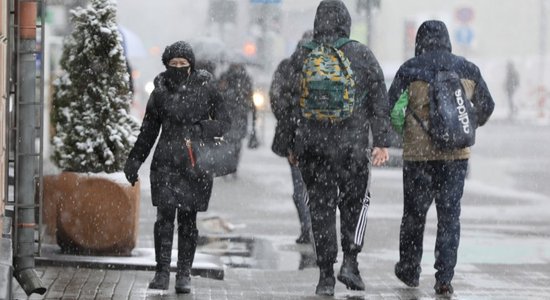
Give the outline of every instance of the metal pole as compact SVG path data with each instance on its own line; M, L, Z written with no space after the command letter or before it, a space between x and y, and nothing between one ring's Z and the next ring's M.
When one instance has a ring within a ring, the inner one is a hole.
M539 81L541 84L541 86L544 86L545 80L545 72L546 64L545 60L546 56L547 30L547 14L548 0L540 0L540 32L539 47L541 64Z
M367 33L366 42L368 47L372 49L372 35L373 37L372 30L373 23L372 20L372 13L373 5L372 0L367 0L366 9L366 15Z
M19 35L21 39L17 50L19 62L20 73L17 79L18 84L18 96L16 101L17 115L16 168L16 216L17 237L14 255L14 276L28 296L33 293L44 294L46 290L36 272L34 256L35 250L35 236L36 224L35 211L36 171L40 162L37 161L35 142L37 135L37 107L40 107L36 97L36 26L37 6L36 2L18 0L16 11L18 17Z

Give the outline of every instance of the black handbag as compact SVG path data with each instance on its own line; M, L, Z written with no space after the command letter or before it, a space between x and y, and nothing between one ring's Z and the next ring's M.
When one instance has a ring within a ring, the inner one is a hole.
M222 138L215 138L210 140L192 141L190 139L186 139L186 144L191 162L191 167L199 174L205 174L214 177L224 176L236 172L237 169L238 159L235 145L226 141Z

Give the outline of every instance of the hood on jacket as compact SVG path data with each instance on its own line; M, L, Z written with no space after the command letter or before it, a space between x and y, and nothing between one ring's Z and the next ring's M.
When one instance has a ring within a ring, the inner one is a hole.
M174 58L183 58L187 59L190 65L192 72L195 68L195 56L191 46L189 43L182 41L178 41L166 47L162 55L162 63L167 67L170 60Z
M351 21L351 17L347 8L341 0L322 0L317 9L314 24L314 30L313 39L320 42L333 42L339 38L345 37L349 39L350 33Z
M418 56L426 52L440 50L444 50L450 52L452 51L452 48L448 31L446 27L445 23L435 20L430 20L424 22L419 28L416 37L415 52L415 56Z

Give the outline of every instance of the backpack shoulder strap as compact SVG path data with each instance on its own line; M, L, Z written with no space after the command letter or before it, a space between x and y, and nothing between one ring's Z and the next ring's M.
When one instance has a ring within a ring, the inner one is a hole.
M310 50L314 50L315 48L319 46L315 41L311 41L306 43L305 43L301 45L302 47Z
M333 46L337 49L339 49L345 45L350 42L354 42L356 41L348 38L342 37L344 38L340 38L334 42Z
M426 123L422 121L418 115L408 106L407 105L406 111L410 113L419 124L424 131L429 134L429 130Z
M345 38L340 38L333 43L332 46L337 49L339 49L345 45L350 42L354 42L356 41L348 38L343 37ZM310 41L301 45L302 47L307 49L312 50L319 46L319 44L318 43L314 41Z
M336 40L332 46L333 47L338 50L346 44L355 40L353 40L346 38L341 38L337 40ZM345 60L342 51L335 51L336 53L336 55L339 61L342 65L346 65L344 63ZM351 75L350 70L347 68L343 68L343 70L347 75Z

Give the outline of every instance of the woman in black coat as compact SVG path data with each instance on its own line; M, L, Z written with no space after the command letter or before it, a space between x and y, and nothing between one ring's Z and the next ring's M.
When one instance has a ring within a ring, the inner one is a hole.
M155 77L155 87L148 102L140 133L136 142L128 157L124 171L129 182L133 184L138 180L138 170L149 154L160 132L160 137L153 156L150 175L152 202L157 208L157 219L154 226L155 259L157 264L155 276L148 287L154 289L167 289L169 285L169 274L175 217L177 211L178 233L178 257L175 289L179 293L190 293L190 272L196 247L198 232L196 225L197 212L207 210L212 188L213 180L211 176L194 172L185 140L197 141L221 136L230 128L230 119L223 105L222 97L210 82L211 74L203 70L194 70L195 59L192 49L188 43L180 41L166 47L161 59L167 70Z

